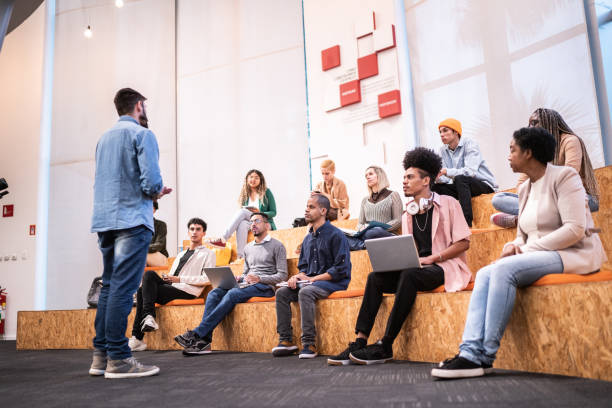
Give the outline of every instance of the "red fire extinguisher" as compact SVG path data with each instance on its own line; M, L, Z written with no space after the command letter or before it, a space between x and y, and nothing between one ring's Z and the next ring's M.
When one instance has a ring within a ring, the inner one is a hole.
M6 288L1 288L0 286L0 335L4 335L4 331L6 312L6 303L7 295Z

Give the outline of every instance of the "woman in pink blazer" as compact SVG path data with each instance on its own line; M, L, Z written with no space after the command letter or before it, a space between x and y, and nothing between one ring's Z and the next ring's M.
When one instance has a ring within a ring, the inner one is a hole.
M546 274L559 273L585 274L597 271L606 259L598 234L594 233L592 218L587 204L585 190L578 172L570 167L549 164L554 158L556 143L554 137L545 129L533 127L520 129L514 132L510 147L509 163L514 173L527 173L528 179L519 186L519 210L516 239L506 244L499 259L478 271L468 310L468 314L459 353L453 358L445 361L432 370L432 376L439 378L460 378L482 376L491 369L514 304L517 287L528 286Z

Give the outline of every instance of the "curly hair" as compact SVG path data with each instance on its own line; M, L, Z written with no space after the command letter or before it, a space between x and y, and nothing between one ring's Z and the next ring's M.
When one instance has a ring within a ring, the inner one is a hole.
M406 152L403 161L404 171L412 167L418 169L421 177L430 177L430 187L434 184L436 178L442 167L442 160L440 156L430 149L422 147L418 147Z
M240 206L245 205L249 198L251 191L251 187L249 186L247 181L249 176L253 173L255 173L259 176L260 180L260 184L255 189L259 196L261 202L265 204L266 200L265 194L267 189L266 182L264 176L261 171L256 169L252 169L247 172L244 181L239 197L238 202Z
M514 141L522 151L530 150L535 159L545 166L555 158L555 154L557 142L555 140L554 136L546 129L542 127L524 127L516 130L513 134Z

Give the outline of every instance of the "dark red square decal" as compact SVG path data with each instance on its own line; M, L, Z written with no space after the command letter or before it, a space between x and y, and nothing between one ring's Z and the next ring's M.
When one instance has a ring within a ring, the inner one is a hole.
M13 217L14 209L14 205L12 204L8 205L4 205L3 208L3 217Z
M347 82L340 85L340 98L341 106L345 106L356 103L361 102L360 81L358 80L352 80L354 81Z
M363 79L378 75L378 68L377 55L378 54L374 53L360 58L359 57L357 62L358 70L358 77L360 80Z
M400 90L395 90L378 95L378 104L379 114L380 118L383 118L399 114L401 114L401 107Z
M325 71L340 65L340 45L336 45L322 51L321 50L322 66L322 70Z

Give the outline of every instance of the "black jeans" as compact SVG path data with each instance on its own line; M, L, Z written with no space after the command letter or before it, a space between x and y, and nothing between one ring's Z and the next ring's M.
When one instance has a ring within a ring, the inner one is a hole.
M471 198L483 194L487 194L495 191L487 184L473 177L465 176L456 176L453 184L435 184L431 190L441 195L448 195L457 199L461 205L464 216L467 223L470 227L472 226L473 216L471 201Z
M155 303L165 304L174 299L194 299L194 296L175 287L167 283L153 271L146 271L143 277L141 286L137 292L137 308L133 326L132 335L141 341L144 337L144 333L141 331L142 321L145 316L150 314L155 318Z
M403 324L413 305L418 291L428 291L436 288L444 283L444 272L440 266L434 264L419 268L413 268L395 272L373 272L369 274L362 303L357 320L355 332L369 335L374 324L384 293L395 293L394 303L387 321L385 336L391 340L395 339L399 333Z

